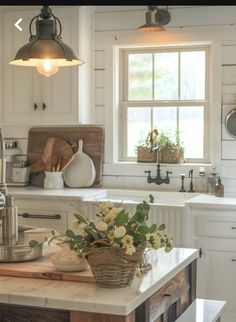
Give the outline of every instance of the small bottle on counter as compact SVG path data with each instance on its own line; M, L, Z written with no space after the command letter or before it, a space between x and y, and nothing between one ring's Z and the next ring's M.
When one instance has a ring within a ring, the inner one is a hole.
M199 167L198 177L195 179L197 179L196 182L196 190L199 192L206 192L207 190L207 181L205 172L205 168L203 167Z
M215 188L217 181L217 177L220 178L217 175L216 171L216 167L213 167L208 180L208 194L215 194Z
M216 183L215 188L215 196L218 197L224 197L224 187L222 183L221 184L221 179L219 176L218 181L218 183Z

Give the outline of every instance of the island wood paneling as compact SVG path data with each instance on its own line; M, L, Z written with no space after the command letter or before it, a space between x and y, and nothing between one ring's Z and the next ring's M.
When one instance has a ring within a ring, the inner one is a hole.
M115 315L99 314L95 313L83 312L71 311L71 317L70 322L135 322L135 316L134 312L133 312L127 316L119 316Z
M104 151L104 128L100 126L88 125L80 125L78 126L74 126L34 127L29 130L28 139L28 151L27 151L29 163L30 165L37 161L41 159L46 143L48 138L53 137L63 139L67 141L72 147L74 152L76 152L78 148L78 142L81 138L83 141L83 150L93 161L95 167L96 173L95 183L91 186L96 187L100 187L102 183L102 170Z
M0 321L3 322L70 322L70 316L69 311L58 310L39 308L19 306L4 304L0 304Z

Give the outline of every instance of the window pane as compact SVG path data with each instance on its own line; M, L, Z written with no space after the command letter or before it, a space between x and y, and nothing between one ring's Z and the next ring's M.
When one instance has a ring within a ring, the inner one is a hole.
M180 98L184 100L201 99L205 99L205 51L194 51L192 52L181 52L181 64L180 62L181 68L181 93Z
M152 54L130 54L128 57L128 100L152 100Z
M172 53L156 53L154 56L154 70L155 74L154 79L154 84L155 88L154 91L155 95L155 99L160 100L171 100L178 99L178 55L177 51Z
M127 135L127 142L128 140L127 149L127 153L128 157L135 157L136 155L135 146L138 142L139 140L144 139L146 138L150 130L151 122L151 109L149 108L128 108L127 115L128 122Z
M204 106L198 106L196 107L179 107L179 119L180 137L180 141L184 146L184 158L203 158L204 138Z
M153 109L153 126L157 129L159 133L162 131L167 132L173 134L173 139L175 138L175 134L177 129L177 108L175 107L159 107Z

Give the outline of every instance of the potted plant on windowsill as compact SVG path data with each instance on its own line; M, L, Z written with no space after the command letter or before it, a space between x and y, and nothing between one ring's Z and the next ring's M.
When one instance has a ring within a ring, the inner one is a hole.
M158 148L157 143L157 139L158 133L156 129L152 129L148 134L145 139L140 139L137 144L135 148L136 148L137 158L137 162L153 162L153 163L157 162L157 150Z
M184 153L184 149L180 142L179 136L179 132L177 131L176 133L175 140L171 137L170 133L162 131L158 136L158 141L159 159L160 163L179 163L183 162Z

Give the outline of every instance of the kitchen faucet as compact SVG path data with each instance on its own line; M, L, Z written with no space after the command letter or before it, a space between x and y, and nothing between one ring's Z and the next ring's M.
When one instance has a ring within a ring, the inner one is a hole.
M157 183L155 184L159 185L163 183L169 184L170 182L169 174L172 174L172 172L168 171L166 171L166 176L167 177L163 178L161 176L160 164L158 160L157 167L157 172L156 177L151 177L151 171L149 170L144 172L147 173L148 173L147 182L150 183Z
M193 188L193 169L189 170L190 184L190 190L189 188L188 192L195 192L195 190Z

